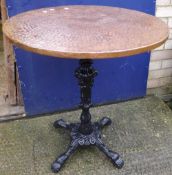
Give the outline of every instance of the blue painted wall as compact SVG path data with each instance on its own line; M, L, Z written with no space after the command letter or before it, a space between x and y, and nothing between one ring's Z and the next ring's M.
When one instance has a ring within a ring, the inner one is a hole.
M15 47L15 51L20 80L24 101L26 113L30 116L33 115L57 111L59 110L70 109L77 106L80 101L78 83L74 76L74 71L78 65L78 60L73 60L55 59L51 57L44 56L25 51ZM99 60L95 61L94 67L99 71L99 75L95 78L95 85L93 88L93 103L95 104L118 101L130 99L145 96L146 92L147 79L150 54L149 53L145 53L134 56L128 57L121 59L115 59ZM153 15L155 11L155 1L153 0L105 0L43 0L45 1L37 0L7 0L8 14L12 16L25 11L45 7L62 5L81 4L91 4L100 5L115 6L139 10Z

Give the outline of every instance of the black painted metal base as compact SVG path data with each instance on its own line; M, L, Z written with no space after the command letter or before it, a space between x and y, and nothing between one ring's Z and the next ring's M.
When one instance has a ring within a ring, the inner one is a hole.
M80 131L80 123L73 124L69 124L65 122L65 121L61 119L54 122L54 127L57 128L63 128L69 130L71 133L71 142L68 148L65 153L62 154L53 162L52 167L51 166L53 172L56 173L60 170L66 161L75 151L78 147L90 146L92 145L96 146L100 150L110 159L115 167L119 168L119 169L123 167L124 163L122 159L120 157L118 153L114 152L107 148L107 146L102 142L101 137L101 129L105 126L107 126L111 124L111 119L107 118L109 117L104 117L99 121L92 124L92 132L89 134L82 134Z
M52 171L56 173L59 172L59 171L65 162L75 151L79 146L81 147L94 145L100 149L108 157L117 168L122 168L124 164L123 160L120 157L118 153L114 152L107 148L107 146L102 142L101 137L101 130L103 127L111 124L111 120L107 117L102 118L100 121L93 123L91 121L91 115L89 110L92 104L91 103L91 89L93 85L94 81L94 77L97 75L97 71L92 67L92 62L91 60L83 59L85 60L80 60L80 66L76 69L75 74L76 77L79 81L80 90L81 96L81 100L80 107L82 110L80 118L80 123L73 124L69 124L67 123L63 120L62 119L55 121L54 126L56 128L63 128L69 130L71 133L71 142L66 152L62 154L56 159L52 165Z

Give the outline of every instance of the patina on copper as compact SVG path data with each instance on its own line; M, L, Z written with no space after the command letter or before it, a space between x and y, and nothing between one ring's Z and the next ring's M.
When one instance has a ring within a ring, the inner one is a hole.
M35 10L20 14L8 20L3 26L3 30L6 35L12 42L20 47L29 51L35 52L40 54L66 58L76 58L81 59L88 58L105 58L125 56L131 55L154 49L163 43L168 38L168 29L165 23L159 19L150 15L140 12L126 9L103 6L60 6L62 7L43 8L45 9Z

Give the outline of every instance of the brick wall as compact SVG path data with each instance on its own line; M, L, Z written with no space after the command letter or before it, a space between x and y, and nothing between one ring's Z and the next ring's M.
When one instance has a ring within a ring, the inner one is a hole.
M168 24L170 33L169 39L166 42L166 43L161 46L153 51L152 50L151 58L149 75L148 84L148 88L155 88L159 87L172 85L172 0L156 0L156 16L160 18L167 24Z

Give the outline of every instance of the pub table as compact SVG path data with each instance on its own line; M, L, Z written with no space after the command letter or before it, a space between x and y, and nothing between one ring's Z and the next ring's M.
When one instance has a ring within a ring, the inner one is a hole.
M61 119L54 122L54 127L69 130L71 137L71 142L67 150L56 159L52 164L51 168L53 172L57 173L61 168L69 157L73 154L78 147L95 146L107 156L117 168L123 168L124 162L119 155L119 154L109 149L103 142L101 138L101 130L106 126L111 125L111 118L105 117L95 123L91 122L91 115L89 110L92 105L91 102L91 89L93 85L95 76L97 76L97 72L92 65L94 59L117 58L137 54L151 50L163 44L168 37L168 26L156 17L137 11L119 8L104 6L89 6L79 5L77 6L63 6L39 9L19 14L7 20L3 26L3 31L8 39L15 45L28 51L34 52L39 54L63 58L79 59L79 65L75 72L75 75L79 82L81 97L81 102L79 106L82 110L80 118L80 122L71 124Z

